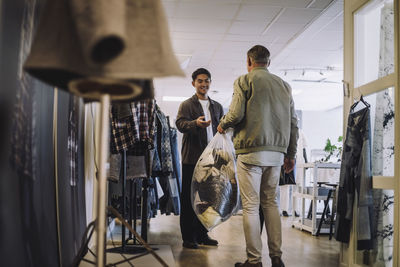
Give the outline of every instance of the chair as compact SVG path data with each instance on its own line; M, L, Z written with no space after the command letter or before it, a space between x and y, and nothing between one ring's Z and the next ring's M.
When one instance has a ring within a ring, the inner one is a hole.
M319 235L323 224L326 219L324 218L328 218L329 210L328 212L329 206L329 201L332 197L332 210L329 217L330 228L329 235L329 240L333 239L332 238L333 229L333 225L335 221L336 211L336 188L338 184L332 184L326 183L325 186L327 186L331 187L328 192L327 198L324 202L324 207L318 227L316 234L317 237Z

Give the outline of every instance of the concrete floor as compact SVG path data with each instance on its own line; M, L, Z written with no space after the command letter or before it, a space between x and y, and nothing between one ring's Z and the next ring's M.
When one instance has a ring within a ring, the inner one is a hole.
M179 223L179 216L169 216L159 215L155 218L151 219L149 227L149 243L154 244L170 245L177 267L233 267L235 262L242 262L246 259L244 234L242 228L242 216L238 215L234 216L211 231L209 235L219 241L219 247L202 246L196 250L182 248L182 244ZM303 232L297 229L291 228L291 218L281 217L283 229L283 257L286 267L333 267L339 266L339 243L332 239L330 241L327 235L316 237L307 232ZM265 230L263 232L263 266L270 266L270 262L267 251Z

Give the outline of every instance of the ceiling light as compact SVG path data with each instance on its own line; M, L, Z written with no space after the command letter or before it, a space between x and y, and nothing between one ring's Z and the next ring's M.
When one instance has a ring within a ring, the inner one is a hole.
M174 96L163 96L162 99L165 102L182 102L187 99L188 99L188 97Z
M304 90L298 89L292 89L292 94L293 96L301 94L303 91Z

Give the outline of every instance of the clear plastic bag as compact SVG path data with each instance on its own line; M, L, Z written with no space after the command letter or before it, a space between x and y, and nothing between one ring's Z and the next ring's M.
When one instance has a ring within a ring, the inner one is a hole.
M225 134L217 133L210 142L201 155L195 167L192 179L191 188L191 198L192 206L196 215L207 230L210 230L228 219L237 212L239 205L239 187L236 172L236 161L235 152L232 141L232 131L229 131Z

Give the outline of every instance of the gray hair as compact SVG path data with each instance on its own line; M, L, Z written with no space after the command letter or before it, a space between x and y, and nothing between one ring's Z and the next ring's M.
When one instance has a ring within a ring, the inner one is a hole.
M253 62L263 64L268 64L270 56L270 54L269 50L265 47L261 45L254 45L249 51L248 49L247 55Z

